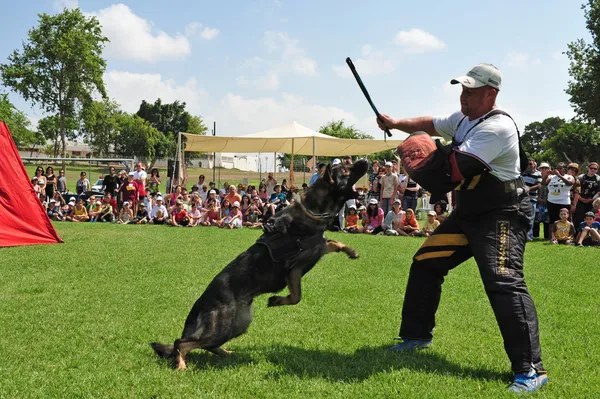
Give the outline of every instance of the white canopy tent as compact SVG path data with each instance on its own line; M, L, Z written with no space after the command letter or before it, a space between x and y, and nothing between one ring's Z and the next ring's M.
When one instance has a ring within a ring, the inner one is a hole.
M254 153L281 153L292 154L292 161L294 155L304 155L316 157L323 156L365 155L397 148L404 140L377 140L342 139L325 135L303 126L295 122L268 130L243 136L230 137L220 136L204 136L180 132L178 150L178 160L181 156L181 151L190 152L221 152ZM409 135L402 133L398 133L404 139ZM182 148L182 137L185 137L185 144ZM273 162L276 163L276 155Z

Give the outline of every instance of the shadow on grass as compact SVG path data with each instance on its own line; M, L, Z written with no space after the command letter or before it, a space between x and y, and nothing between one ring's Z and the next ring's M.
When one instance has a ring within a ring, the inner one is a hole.
M348 354L289 346L276 346L271 348L266 356L269 361L284 368L281 372L274 372L269 375L273 378L278 378L285 374L322 378L343 382L360 381L367 379L373 375L401 369L408 369L424 373L432 373L490 381L507 380L511 377L509 373L501 373L482 368L464 367L449 361L445 357L427 350L411 353L395 353L388 350L390 346L362 347L352 354Z
M212 368L213 369L220 369L233 368L238 366L247 365L256 361L248 354L240 352L234 352L230 355L226 356L221 356L215 355L203 350L197 349L186 356L188 367L193 370L200 371Z

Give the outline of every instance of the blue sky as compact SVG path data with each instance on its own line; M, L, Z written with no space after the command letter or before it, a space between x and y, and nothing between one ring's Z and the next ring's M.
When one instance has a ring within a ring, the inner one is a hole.
M37 13L54 13L65 7L80 7L84 13L97 16L111 42L103 53L108 63L105 79L110 97L120 103L125 111L136 112L142 99L153 102L158 96L168 103L177 99L187 102L189 111L203 117L210 127L216 119L218 134L234 136L268 129L294 120L313 129L335 119L343 119L377 138L382 138L369 107L345 65L347 55L353 59L380 111L398 117L446 114L458 109L459 88L448 84L451 78L464 74L476 63L489 62L501 68L504 82L497 103L514 116L519 126L551 116L572 117L572 110L564 91L568 80L567 43L580 38L589 39L579 1L567 0L422 2L418 1L299 1L277 0L235 1L145 1L30 0L13 3L3 10L3 22L0 26L0 62L21 45L29 29L37 24ZM36 123L44 114L25 103L17 94L11 93L10 99Z

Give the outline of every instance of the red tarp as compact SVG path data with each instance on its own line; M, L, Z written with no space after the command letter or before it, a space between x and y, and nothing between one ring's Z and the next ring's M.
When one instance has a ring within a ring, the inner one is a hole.
M7 125L0 120L0 247L39 244L48 244L62 242L49 219L43 206L35 193L29 177L19 155Z

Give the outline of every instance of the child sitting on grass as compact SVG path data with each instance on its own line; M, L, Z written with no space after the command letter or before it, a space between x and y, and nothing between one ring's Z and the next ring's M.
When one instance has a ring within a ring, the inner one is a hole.
M421 231L421 236L425 237L429 237L435 230L440 224L439 220L436 219L437 213L432 210L428 212L427 221L424 225Z
M579 229L579 234L577 240L577 246L597 246L600 242L600 236L599 232L600 228L600 222L594 221L594 213L590 211L585 214L584 222L581 222Z
M128 222L128 224L147 224L148 222L149 216L144 202L140 202L138 205L138 210L135 217Z
M199 208L197 203L192 203L191 209L188 215L188 216L190 220L189 227L194 227L200 225L201 220L202 218L202 214Z
M111 224L114 220L114 217L113 208L111 204L111 198L107 195L103 200L101 210L97 218L97 220L101 221L102 222L111 222Z
M117 223L122 224L127 224L132 218L133 220L133 212L128 201L124 201L126 202L123 202L122 207L119 213L119 217Z
M153 219L149 222L152 224L160 225L165 224L167 223L167 219L166 219L164 211L160 209L158 209L155 213L155 215Z
M235 201L232 205L231 210L228 216L224 217L219 223L219 227L232 229L235 228L242 228L242 215L239 209L240 205L238 201Z
M554 244L563 244L568 245L574 242L575 234L575 229L572 223L568 220L569 214L569 210L565 208L561 208L559 212L560 219L555 222L551 227L551 242Z
M94 203L90 205L89 211L88 213L90 218L90 222L97 222L99 216L102 208L101 206L101 202L99 201L95 201Z
M348 215L346 216L344 232L345 231L349 233L358 233L359 231L358 223L359 219L359 216L355 205L351 205L348 210Z
M83 199L79 199L76 206L74 207L73 212L72 221L77 222L85 222L89 220L89 216L88 216L86 208L85 208Z
M208 200L208 207L203 219L201 222L201 226L210 226L217 225L220 220L219 213L219 209L217 206L217 200L213 198Z
M189 218L187 212L185 208L186 206L182 200L176 200L176 207L171 216L170 225L177 227L185 227L189 225Z
M262 210L258 196L253 196L251 203L245 212L246 220L243 225L250 228L259 228L262 226L261 217L263 215Z
M400 227L407 235L412 236L417 236L420 234L419 227L417 220L416 220L414 211L410 207L406 211L405 217L400 222Z

